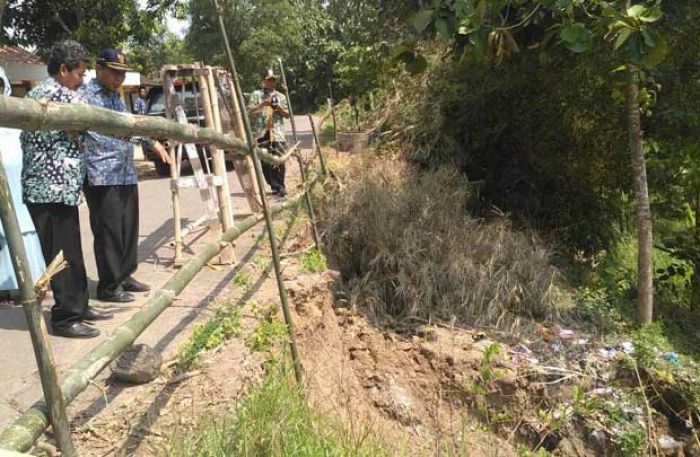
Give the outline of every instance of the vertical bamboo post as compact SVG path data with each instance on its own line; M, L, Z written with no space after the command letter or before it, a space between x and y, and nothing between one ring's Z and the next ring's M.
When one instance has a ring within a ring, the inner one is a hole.
M211 129L216 129L213 110L211 104L211 97L207 77L204 73L199 73L199 91L202 96L202 104L204 107L204 121L207 127ZM219 202L219 217L224 232L231 228L225 211L226 202L226 195L224 195L223 186L216 186L216 192ZM209 145L213 157L214 173L218 176L222 176L220 166L220 162L218 159L220 150L217 146Z
M7 241L11 260L19 288L22 305L24 309L38 367L45 400L48 406L49 417L60 449L63 455L70 457L76 455L70 433L70 426L67 418L63 396L58 381L53 355L47 334L42 314L40 301L36 293L29 270L29 264L9 187L3 162L0 155L0 213L0 217Z
M170 162L171 185L171 195L173 210L174 236L175 245L174 264L179 265L183 263L183 237L181 223L181 213L178 180L180 172L180 155L176 152L179 147L173 146L170 148L171 164ZM169 101L171 95L169 91L171 86L170 81L171 77L167 71L163 71L161 77L165 93L164 97L166 104L166 118L173 121L174 117Z
M314 142L319 159L321 170L323 175L326 176L328 173L325 162L321 146L313 117L310 113L308 116L309 118L314 140Z
M224 151L217 147L212 147L212 152L214 168L214 173L222 178L223 181L222 186L217 187L220 207L223 231L226 231L233 226L233 218L231 206L229 186L225 163ZM209 95L211 102L211 111L213 115L213 123L212 128L221 133L222 131L220 109L218 101L218 93L214 79L213 71L212 67L208 66L205 69L207 85L209 90Z
M298 143L298 137L291 98L291 90L287 82L284 66L281 58L278 58L279 65L283 83L286 88L288 105L290 117L290 121L292 128L294 142ZM313 239L317 250L321 250L313 205L310 194L310 189L305 189L305 202L306 204L311 226ZM306 170L302 160L301 156L298 152L296 156L300 171L300 176L303 184L307 182Z
M242 158L235 159L236 167L236 172L238 176L249 203L250 208L253 213L260 211L261 206L257 199L256 195L261 195L262 191L257 186L257 182L253 177L254 171L254 167L252 159L249 155ZM242 115L242 111L245 107L241 108L235 89L233 80L227 71L226 76L227 83L230 89L231 106L232 110L231 119L236 136L245 141L245 129ZM250 190L252 187L252 195Z
M303 380L303 373L296 340L296 334L290 310L285 286L283 281L277 242L274 230L272 217L265 196L261 192L261 198L272 254L273 265L278 286L280 299L286 325L288 330L290 348L296 381L301 384ZM241 108L245 107L245 103L233 57L230 47L223 18L223 13L220 9L217 0L212 0L218 16L219 26L225 51L227 55L237 97ZM262 173L260 162L249 120L247 110L242 110L246 139L253 159L256 178L260 189L264 189Z

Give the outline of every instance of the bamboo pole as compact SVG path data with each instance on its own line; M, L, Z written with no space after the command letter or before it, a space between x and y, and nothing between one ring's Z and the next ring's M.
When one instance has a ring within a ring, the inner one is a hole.
M291 90L288 85L282 59L278 58L279 65L283 83L286 88L288 105L290 117L290 121L292 128L294 142L298 143L298 135L294 115L293 105L291 99ZM306 191L305 196L305 201L310 221L314 242L317 250L321 249L314 210L310 194ZM303 163L301 156L298 152L296 156L300 171L300 175L302 182L306 182L306 168Z
M91 380L122 352L129 347L148 326L167 308L171 305L175 298L207 263L219 253L222 243L230 243L264 219L261 215L253 215L243 220L235 227L224 233L215 241L206 245L198 255L192 258L159 290L126 322L114 330L111 337L94 348L66 372L61 386L61 390L66 403L70 403L81 392L88 386ZM46 403L42 400L33 405L25 414L0 434L0 448L22 452L26 452L41 435L48 425ZM269 212L276 214L297 204L302 195L301 194L272 207Z
M223 133L219 100L219 94L214 76L214 70L211 66L206 66L208 86L210 90L211 103L215 128L219 133ZM225 196L225 211L229 227L234 225L233 215L231 206L230 191L226 167L224 151L219 148L218 157L218 167L221 172L221 176L223 180L223 193Z
M179 267L183 262L183 244L184 236L181 225L181 214L179 188L177 184L180 174L181 167L180 154L181 145L173 145L170 149L171 162L170 164L171 186L171 198L173 209L174 239L175 245L175 250L173 264ZM171 77L167 72L163 71L160 76L163 83L165 100L170 100L170 88L174 86L170 82ZM170 120L174 119L174 114L171 106L168 102L166 105L166 117Z
M2 157L0 157L0 217L7 241L12 265L19 288L22 305L24 309L38 367L44 396L47 400L50 406L47 411L60 449L63 455L70 457L76 455L70 433L70 426L66 414L64 401L58 383L58 379L52 350L48 339L41 309L41 302L36 293L29 270L29 264L12 197L10 192Z
M214 107L212 101L216 95L211 92L216 90L210 83L208 76L200 73L198 76L199 87L203 103L205 121L206 127L214 130L220 133L220 128L217 128L216 116L214 113ZM232 226L229 194L226 190L229 186L218 185L216 188L218 200L219 212L219 217L221 221L223 231L225 232ZM220 156L224 153L215 145L210 146L212 158L214 174L226 180L225 171L221 169L222 162ZM205 67L204 72L209 73L210 67ZM218 109L218 102L216 107Z
M308 116L309 118L312 131L314 139L315 148L319 158L321 170L323 175L327 176L328 172L320 143L315 124L313 117L310 113Z
M253 179L254 167L252 160L249 155L245 157L237 159L234 163L236 172L238 176L252 212L259 212L262 205L258 202L257 195L261 195L261 190L257 188L257 182ZM231 109L231 124L236 136L241 139L245 139L245 129L242 117L242 110L239 103L234 86L234 82L226 71L226 81L230 89Z
M143 116L120 112L85 104L71 104L5 96L0 96L0 126L25 130L53 130L82 131L89 130L112 136L142 136L152 138L166 138L184 143L207 143L212 144L241 156L251 156L251 149L246 142L232 136L222 134L211 129L182 124L159 117ZM263 161L275 165L283 165L285 161L254 144L251 146Z
M262 208L266 221L267 229L272 253L272 257L284 319L288 330L290 350L296 379L299 384L303 383L303 373L296 340L296 334L288 303L287 295L282 276L277 242L272 219L264 193L261 192ZM233 57L227 35L222 13L217 0L212 0L216 13L217 11L220 32L234 82L234 85L240 106L244 107L245 103ZM264 187L260 161L258 150L254 145L254 141L247 110L242 111L247 143L250 148L250 154L253 158L256 178L261 191Z

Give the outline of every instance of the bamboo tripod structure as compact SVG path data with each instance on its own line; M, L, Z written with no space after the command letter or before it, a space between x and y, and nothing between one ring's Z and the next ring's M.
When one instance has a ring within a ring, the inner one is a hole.
M224 151L215 144L208 146L211 154L213 174L209 171L208 160L205 154L203 165L194 144L186 144L171 148L171 184L173 211L175 256L174 261L175 265L181 265L183 261L183 248L185 236L206 221L212 229L221 228L222 233L228 230L234 225L229 185L225 164ZM223 134L219 105L219 95L214 82L214 68L197 64L164 66L162 71L166 100L166 111L168 118L175 118L181 123L185 124L189 122L183 106L184 96L182 100L177 97L174 83L176 78L183 77L191 80L193 91L198 87L201 98L206 127ZM180 189L188 187L198 187L205 207L205 215L182 229L180 202ZM194 172L194 177L189 179L180 177L182 147L184 148ZM235 260L235 251L232 245L223 245L217 262L221 264L232 264ZM199 118L198 94L195 92L196 117Z

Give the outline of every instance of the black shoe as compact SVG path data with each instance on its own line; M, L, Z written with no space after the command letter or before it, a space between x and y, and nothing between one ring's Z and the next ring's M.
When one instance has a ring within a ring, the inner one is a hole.
M97 300L105 302L124 303L131 302L135 300L135 296L129 292L120 289L115 292L97 292Z
M81 322L77 322L65 327L53 327L52 335L59 336L69 338L92 338L96 337L100 335L100 331L97 329L85 324Z
M123 290L130 292L146 292L151 290L151 286L147 284L138 281L132 277L129 277L121 283Z
M88 307L82 317L84 321L91 321L108 320L113 318L113 313L108 311L96 309L97 308Z
M287 196L287 192L286 190L282 188L277 190L276 195L282 198L286 197Z

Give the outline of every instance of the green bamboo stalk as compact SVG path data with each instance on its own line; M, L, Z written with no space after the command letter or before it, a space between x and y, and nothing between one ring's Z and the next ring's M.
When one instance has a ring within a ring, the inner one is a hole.
M49 343L41 309L41 302L36 293L29 269L29 264L7 179L2 157L0 156L0 210L0 217L7 241L11 260L19 288L22 305L24 309L39 371L44 397L48 400L50 407L47 412L52 424L59 447L63 455L70 457L75 456L75 450L71 438L70 427L65 410L65 406L59 385L53 354Z
M217 0L212 1L218 16L219 27L234 83L234 87L240 104L245 130L246 139L250 149L250 154L253 158L256 179L260 190L263 213L265 217L272 253L272 257L283 313L288 330L290 350L296 379L300 385L303 381L303 373L296 340L296 335L289 307L286 290L283 281L277 242L274 230L272 218L268 209L268 204L264 194L264 186L259 155L254 145L254 139L247 110L233 56L228 39L222 13Z
M316 128L313 117L310 113L308 116L310 121L310 124L312 129L316 151L318 155L321 169L323 176L328 176L328 171L326 167L325 161Z
M166 138L185 143L200 143L213 144L224 150L229 150L238 155L245 156L251 154L251 147L243 141L230 135L219 133L215 129L203 128L179 123L155 116L141 116L118 112L85 104L68 104L5 96L0 96L0 126L25 130L56 130L79 131L92 130L103 134L119 136L143 136L151 138ZM265 162L277 165L285 164L284 160L252 144L256 152Z
M206 245L200 253L191 259L159 290L127 321L116 329L110 338L95 347L65 373L61 388L65 402L69 403L83 391L94 377L122 352L133 344L138 337L163 311L171 305L174 299L206 264L219 253L221 246L232 242L263 219L262 215L253 215L239 222L237 226L224 233L215 241ZM24 415L0 434L0 448L21 452L26 452L41 435L48 425L48 414L46 403L42 400L33 405ZM302 196L301 193L293 198L272 207L270 211L275 214L294 206Z
M287 91L287 97L290 117L290 121L292 128L294 142L298 143L298 137L291 98L291 90L288 85L282 59L278 58L279 65L283 83ZM312 234L317 251L321 249L314 210L310 194L309 194L308 190L305 195L305 200L312 230ZM297 154L297 160L300 171L302 182L306 182L306 168L303 163L301 156Z

